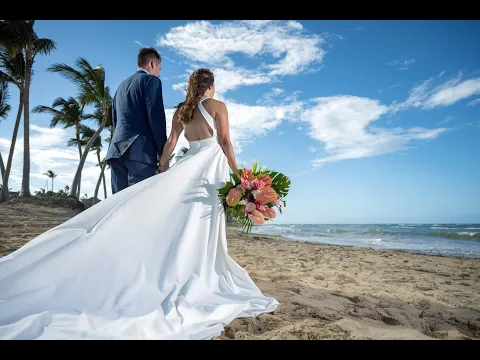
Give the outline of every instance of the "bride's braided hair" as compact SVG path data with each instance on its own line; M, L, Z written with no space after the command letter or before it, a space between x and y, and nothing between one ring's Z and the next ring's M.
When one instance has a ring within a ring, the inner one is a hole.
M178 110L178 122L185 124L192 120L194 111L198 105L202 96L203 96L206 90L214 84L214 77L213 72L206 68L200 68L192 73L189 79L187 88L187 92L185 101L181 103L177 106Z

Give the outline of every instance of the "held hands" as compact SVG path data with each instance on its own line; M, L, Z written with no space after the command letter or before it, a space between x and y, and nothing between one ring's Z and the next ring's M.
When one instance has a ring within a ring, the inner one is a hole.
M167 159L166 163L161 156L160 158L157 165L157 170L158 168L159 173L162 173L168 170L169 166L169 162Z

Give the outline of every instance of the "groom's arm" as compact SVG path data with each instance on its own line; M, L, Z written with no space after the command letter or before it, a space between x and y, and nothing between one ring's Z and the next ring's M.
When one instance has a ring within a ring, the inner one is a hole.
M166 120L163 101L162 86L161 80L157 77L152 76L146 81L145 96L148 120L152 132L158 155L161 156L164 145L167 139Z

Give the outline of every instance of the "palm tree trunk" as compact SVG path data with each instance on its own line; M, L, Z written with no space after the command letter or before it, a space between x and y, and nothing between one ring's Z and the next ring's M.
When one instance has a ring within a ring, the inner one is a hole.
M5 169L3 159L1 153L0 154L0 169L2 181L3 181L3 178L5 173ZM2 183L3 185L3 182Z
M24 98L24 145L23 170L22 183L20 191L19 196L27 197L31 197L30 188L30 162L29 121L29 97L31 78L31 72L33 63L31 50L30 46L27 50L26 57L25 81Z
M94 134L89 140L85 148L81 159L74 177L68 196L74 198L78 200L78 195L77 191L79 182L81 178L81 175L83 168L85 162L91 147L95 140L99 136L103 129L107 121L107 117L105 116L103 121L100 126Z
M19 106L13 132L11 144L5 172L2 182L2 190L0 194L0 203L6 201L8 197L9 192L8 191L8 180L12 165L13 157L17 136L21 118L23 107L23 92L24 91L20 90L19 102Z
M107 197L107 192L106 179L104 171L102 176L103 180L104 194L104 199L108 198ZM104 165L106 168L106 161Z
M77 122L76 125L76 137L79 153L79 158L81 161L82 155L82 150L80 140L80 122ZM78 188L78 194L80 194L81 188L81 181L79 181Z
M95 204L97 199L100 186L101 182L102 182L102 178L104 178L104 171L106 167L107 163L105 161L102 165L101 163L101 172L97 182L94 194L93 200L93 204Z
M104 196L105 200L107 198L106 187L104 171L103 172L102 170L101 175L103 181L104 187ZM100 156L100 150L98 150L97 153L97 157L100 167L102 167L102 162Z

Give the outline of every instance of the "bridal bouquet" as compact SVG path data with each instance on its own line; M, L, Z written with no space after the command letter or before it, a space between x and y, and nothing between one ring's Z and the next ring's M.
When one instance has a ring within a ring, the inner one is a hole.
M252 168L240 168L236 174L230 174L233 182L227 182L225 186L219 190L219 196L223 203L227 216L232 217L235 222L240 225L243 230L248 233L254 225L260 225L276 217L275 207L282 213L282 203L285 208L286 204L284 199L288 193L290 185L290 181L288 177L281 173L266 169L263 169L256 160L252 165Z

